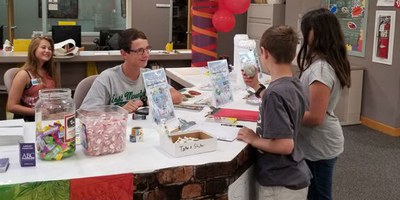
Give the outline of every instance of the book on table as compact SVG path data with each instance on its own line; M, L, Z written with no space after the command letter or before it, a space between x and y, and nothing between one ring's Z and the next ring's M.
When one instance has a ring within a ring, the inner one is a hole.
M7 171L9 166L9 158L0 158L0 173L3 173Z
M14 120L1 120L0 123L0 146L11 145L17 145L19 142L24 140L24 125L25 123L23 119L16 119Z
M244 121L257 122L259 116L259 112L257 111L248 110L238 109L222 108L218 108L216 109L208 115L208 117L215 118L235 118L240 121Z

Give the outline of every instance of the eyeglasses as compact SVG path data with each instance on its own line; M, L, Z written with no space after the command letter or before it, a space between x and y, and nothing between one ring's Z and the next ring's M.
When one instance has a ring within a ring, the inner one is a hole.
M150 53L151 49L151 46L146 47L144 50L144 48L140 48L135 50L131 49L129 49L129 52L131 52L135 53L139 55L143 55L145 52Z

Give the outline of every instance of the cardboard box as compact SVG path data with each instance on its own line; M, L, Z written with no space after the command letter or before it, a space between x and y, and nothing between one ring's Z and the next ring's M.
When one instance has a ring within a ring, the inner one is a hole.
M204 132L200 130L192 130L192 131L177 133L169 137L164 134L160 134L160 145L163 150L175 157L180 157L185 156L202 153L206 152L215 151L217 146L217 139ZM197 138L200 140L194 141L189 141L185 143L175 143L179 137L181 138L188 137Z
M19 151L20 163L21 167L27 167L36 166L36 162L35 147L35 143L19 143Z

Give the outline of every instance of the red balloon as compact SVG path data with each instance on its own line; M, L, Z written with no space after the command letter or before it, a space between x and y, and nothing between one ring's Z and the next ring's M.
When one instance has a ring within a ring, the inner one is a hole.
M219 9L218 11L214 13L212 20L212 22L217 31L222 32L227 32L231 31L234 27L236 22L235 19L234 15L227 10L225 9Z
M250 5L251 0L219 0L219 6L222 6L230 11L231 13L236 14L241 14L245 12L246 12Z

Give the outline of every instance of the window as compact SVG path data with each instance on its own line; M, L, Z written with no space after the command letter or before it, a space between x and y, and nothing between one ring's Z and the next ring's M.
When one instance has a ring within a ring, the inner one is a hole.
M53 25L58 25L58 21L76 21L77 25L81 25L82 29L82 36L92 35L93 36L99 36L99 31L106 29L126 29L126 0L78 0L78 19L64 18L49 18L45 19L39 17L39 1L43 0L14 0L14 26L16 26L15 33L15 38L30 38L34 31L42 32L42 20L47 20L46 31L49 32ZM0 25L7 25L7 11L8 1L0 1ZM57 9L61 9L62 6L66 4L69 0L44 0L51 5L49 9L54 13ZM4 33L4 38L8 38L8 33L5 28ZM25 9L28 7L33 9ZM47 33L48 36L52 34Z

